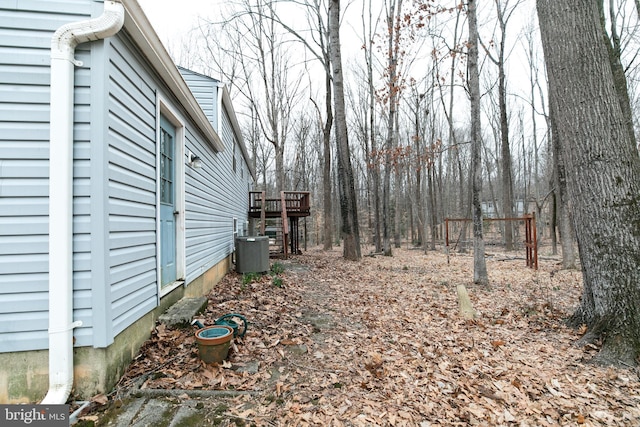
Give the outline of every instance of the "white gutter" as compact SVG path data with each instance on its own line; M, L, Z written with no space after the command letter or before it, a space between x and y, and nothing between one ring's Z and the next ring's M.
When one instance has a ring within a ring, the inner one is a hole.
M73 329L82 323L73 321L73 149L73 127L74 67L83 65L74 58L75 47L81 43L107 38L117 33L124 25L124 6L118 1L104 1L104 13L99 18L63 25L54 33L51 43L51 69L49 195L49 391L41 403L46 404L63 404L67 401L73 385Z

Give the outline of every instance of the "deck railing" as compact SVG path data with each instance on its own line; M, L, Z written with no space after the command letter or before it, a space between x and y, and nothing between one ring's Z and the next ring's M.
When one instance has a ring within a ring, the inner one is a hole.
M264 192L258 191L251 191L249 194L249 211L250 215L255 216L263 212L268 216L271 214L280 214L285 212L289 215L307 216L310 211L310 192L306 191L282 191L279 198L266 198ZM284 204L285 209L281 209Z

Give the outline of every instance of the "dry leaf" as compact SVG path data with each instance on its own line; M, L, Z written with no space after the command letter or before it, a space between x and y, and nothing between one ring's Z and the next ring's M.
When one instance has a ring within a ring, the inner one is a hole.
M504 421L507 422L515 422L516 420L516 418L510 413L508 409L505 408L503 413Z
M91 398L91 402L101 405L104 405L108 403L108 397L104 394L99 394Z
M640 416L638 393L640 381L626 370L602 368L584 364L600 349L597 345L575 348L576 331L565 327L563 320L574 311L581 294L582 279L580 271L557 270L557 260L541 259L537 273L510 255L493 254L486 261L492 284L489 288L472 285L473 263L472 255L451 254L449 262L440 252L397 248L393 257L367 257L356 263L341 259L341 249L325 251L315 249L283 261L286 287L274 287L267 276L243 286L242 275L231 272L211 291L203 322L230 312L245 314L250 323L245 337L234 341L227 360L218 365L207 365L199 360L193 330L172 329L159 324L126 371L117 388L118 393L138 387L156 389L194 389L249 391L253 394L223 399L228 414L256 425L420 425L482 425L513 424L539 426L579 424L594 427L632 425ZM463 321L455 312L457 303L451 284L467 284L476 310L483 313L482 320ZM305 345L307 352L296 352L293 345Z

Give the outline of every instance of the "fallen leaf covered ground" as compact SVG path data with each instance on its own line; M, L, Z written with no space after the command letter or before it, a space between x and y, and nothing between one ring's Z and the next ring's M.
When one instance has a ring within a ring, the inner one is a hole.
M525 426L640 426L640 385L637 370L601 367L588 362L598 350L597 344L581 348L574 345L584 331L566 327L563 320L574 311L581 293L581 272L560 270L558 258L543 258L537 271L526 268L524 260L491 253L486 262L491 283L487 288L472 284L472 256L457 254L448 259L442 253L403 248L394 250L394 257L366 256L359 262L344 261L339 248L333 251L313 250L285 261L272 260L285 268L276 281L268 274L250 283L236 272L229 273L210 294L208 310L199 318L205 326L221 315L232 312L244 314L249 322L247 335L235 340L227 360L221 364L206 364L199 360L193 329L171 329L159 324L114 391L112 400L133 389L228 390L232 396L216 398L225 403L223 416L227 421L246 425L391 426L399 425L420 426L514 425ZM458 314L456 286L464 283L479 318L466 321Z

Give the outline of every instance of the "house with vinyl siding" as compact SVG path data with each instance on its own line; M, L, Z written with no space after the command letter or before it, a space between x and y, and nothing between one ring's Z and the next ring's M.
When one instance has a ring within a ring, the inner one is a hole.
M227 88L220 81L175 66L136 0L61 0L0 2L0 403L33 402L63 403L70 391L83 399L111 389L153 328L157 317L180 298L207 294L230 268L235 235L246 232L249 193L255 181Z

